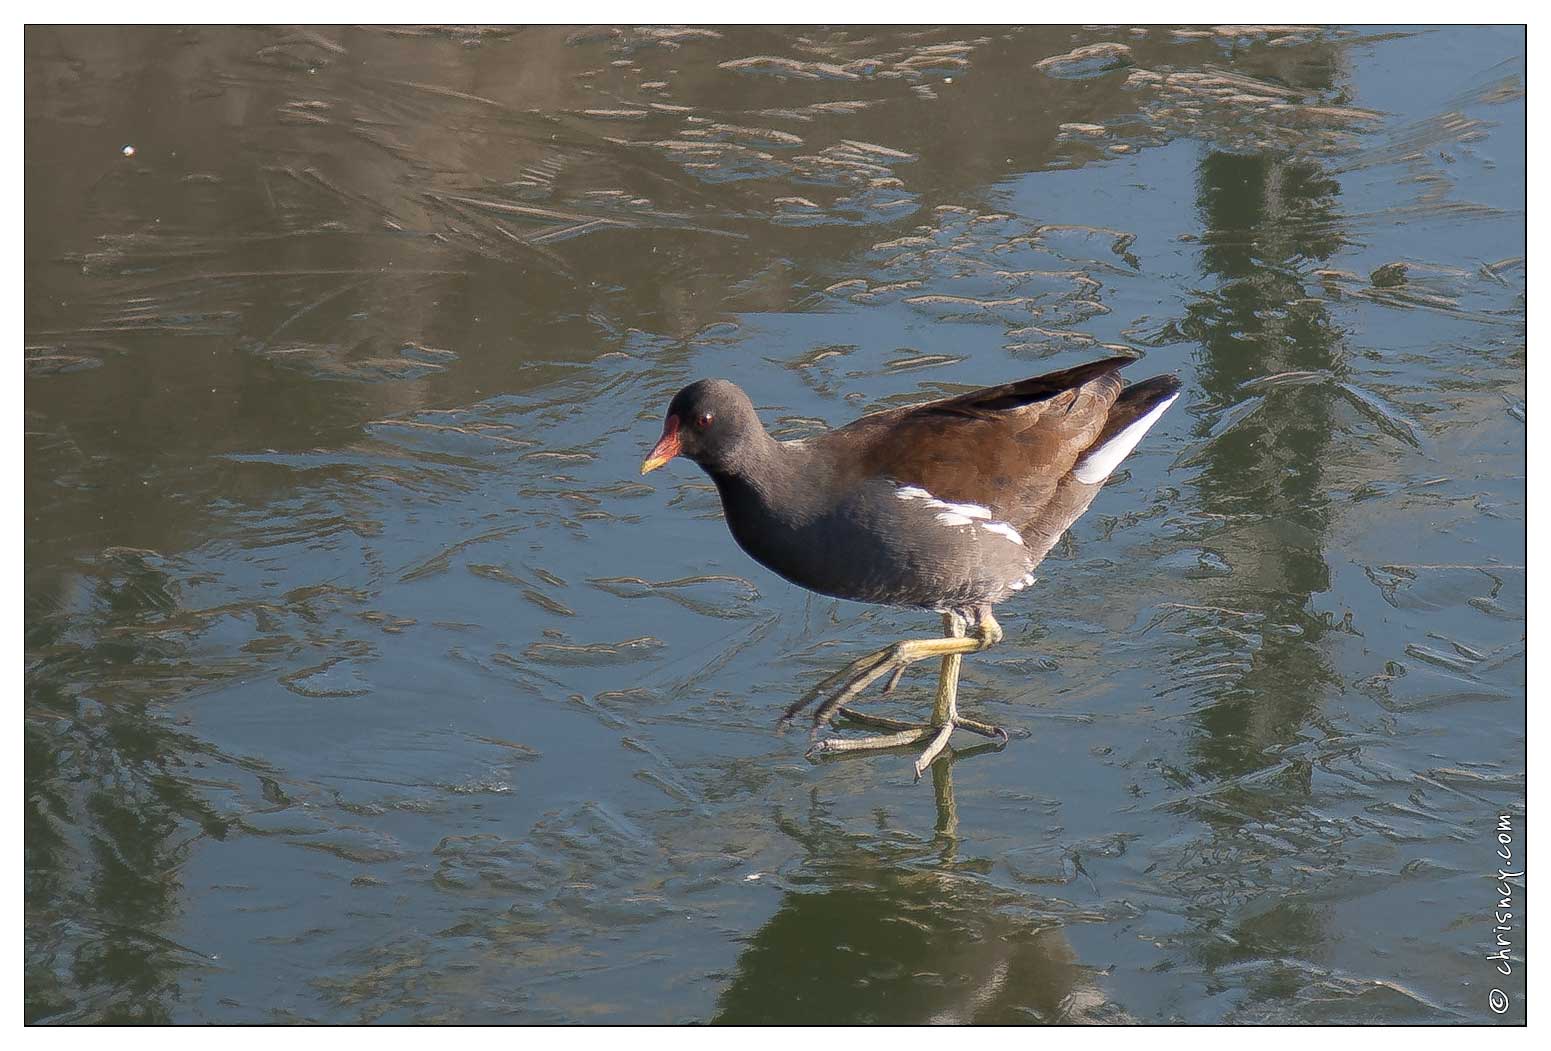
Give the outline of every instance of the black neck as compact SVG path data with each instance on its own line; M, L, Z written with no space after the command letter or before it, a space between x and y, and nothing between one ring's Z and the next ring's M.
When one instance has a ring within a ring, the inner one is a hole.
M740 515L796 521L807 517L818 496L814 491L812 472L807 469L810 457L803 443L781 443L761 431L757 438L746 443L728 463L704 467L718 489L725 511L730 519Z

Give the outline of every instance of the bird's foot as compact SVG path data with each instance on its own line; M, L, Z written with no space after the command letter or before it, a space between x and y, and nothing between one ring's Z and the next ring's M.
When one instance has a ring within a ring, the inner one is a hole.
M822 738L814 741L807 754L810 759L823 755L894 748L912 744L930 738L929 746L914 763L916 780L942 754L954 729L960 729L994 739L998 745L1005 744L1011 737L1003 728L953 714L948 721L940 725L925 723L917 724L859 712L842 706L837 713L852 722L888 732L857 738Z

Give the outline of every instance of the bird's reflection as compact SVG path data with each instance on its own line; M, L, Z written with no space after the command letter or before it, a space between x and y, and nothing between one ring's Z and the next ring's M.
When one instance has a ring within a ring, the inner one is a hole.
M729 984L719 998L714 1022L735 1024L996 1023L1124 1021L1125 1014L1098 985L1100 973L1081 964L1060 925L1038 901L993 884L984 877L993 859L970 856L961 838L952 772L954 763L998 748L987 744L946 755L931 767L936 810L935 834L929 842L845 830L828 818L816 796L805 822L777 815L778 827L802 846L807 855L798 887L786 892L775 914L749 939Z

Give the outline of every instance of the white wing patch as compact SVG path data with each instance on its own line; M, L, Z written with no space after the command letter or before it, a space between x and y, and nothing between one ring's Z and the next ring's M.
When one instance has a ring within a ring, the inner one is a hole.
M1090 450L1076 465L1072 472L1077 481L1087 484L1103 482L1136 446L1144 435L1178 397L1176 393L1160 403L1145 415L1132 423L1099 447Z
M1018 591L1035 583L1035 578L1033 574L1028 574L1021 578L1012 582L1008 586L1011 591Z
M900 486L896 492L897 498L904 500L924 500L924 507L940 512L935 516L938 521L948 525L971 525L978 521L983 528L1023 546L1024 541L1016 529L1006 523L992 520L992 512L984 506L965 503L956 503L940 500L920 486Z
M993 516L989 509L979 505L963 503L954 503L938 499L920 486L900 486L896 493L897 498L904 500L924 499L926 508L941 511L937 519L953 524L966 524L975 519L989 519Z
M990 519L992 515L989 509L979 505L967 504L957 504L934 499L927 503L927 507L941 510L946 514L962 517L968 519Z
M1017 530L1005 522L986 522L981 526L988 531L999 534L1019 545L1024 545L1023 539Z

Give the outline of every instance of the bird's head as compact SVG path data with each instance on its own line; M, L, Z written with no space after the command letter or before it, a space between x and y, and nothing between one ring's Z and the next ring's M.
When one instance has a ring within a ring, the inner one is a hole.
M751 401L739 387L725 380L707 379L698 381L680 390L668 407L661 436L640 469L643 475L681 455L709 471L724 472L735 470L740 460L765 434Z

